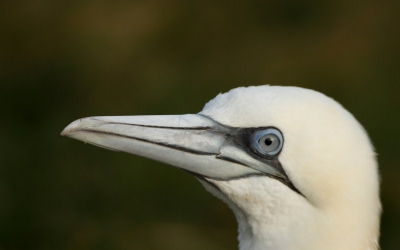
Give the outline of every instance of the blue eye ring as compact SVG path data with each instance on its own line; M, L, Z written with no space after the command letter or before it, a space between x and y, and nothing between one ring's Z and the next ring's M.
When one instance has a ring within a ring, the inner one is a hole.
M278 154L281 150L283 146L283 137L282 133L278 130L274 128L268 128L266 129L260 130L255 132L252 137L251 142L251 147L257 152L262 155L267 155L272 156Z

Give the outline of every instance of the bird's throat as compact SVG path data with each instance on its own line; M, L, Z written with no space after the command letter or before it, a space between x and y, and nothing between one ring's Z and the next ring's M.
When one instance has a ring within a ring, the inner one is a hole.
M312 207L305 201L304 197L300 195L278 181L267 177L251 177L242 179L227 181L219 181L208 179L199 179L207 190L226 203L233 211L238 222L239 240L239 244L240 250L273 249L283 249L287 250L294 249L307 249L300 246L304 245L305 237L303 235L307 228L302 228L305 222L310 219L311 211Z

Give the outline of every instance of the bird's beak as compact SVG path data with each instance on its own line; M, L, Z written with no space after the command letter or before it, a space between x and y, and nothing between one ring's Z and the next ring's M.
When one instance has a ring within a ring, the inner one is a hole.
M170 116L114 116L92 117L80 119L73 122L62 131L61 136L66 136L98 146L112 150L125 152L145 157L181 168L198 175L210 178L225 180L258 174L262 175L266 174L285 179L285 175L281 170L252 157L234 143L232 136L233 128L222 125L209 118L202 115L172 115Z

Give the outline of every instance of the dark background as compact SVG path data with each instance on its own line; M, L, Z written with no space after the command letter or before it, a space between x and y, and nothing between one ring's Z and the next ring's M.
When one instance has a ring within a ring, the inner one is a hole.
M206 192L196 180L183 171L139 157L109 151L58 136L63 128L77 118L98 115L182 114L199 112L205 103L219 93L240 86L271 84L276 85L292 85L315 89L336 99L355 115L368 131L378 152L382 179L381 193L384 210L382 219L381 244L384 249L400 249L400 170L399 166L400 82L400 0L366 1L347 0L323 1L282 0L278 1L186 1L182 0L118 1L68 1L32 0L28 1L3 1L0 5L0 217L0 249L227 249L237 249L236 221L227 206Z

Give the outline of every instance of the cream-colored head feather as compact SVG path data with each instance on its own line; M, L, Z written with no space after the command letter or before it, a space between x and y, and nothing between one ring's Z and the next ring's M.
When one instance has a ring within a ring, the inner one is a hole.
M350 113L334 100L316 91L295 87L260 86L258 87L238 88L217 96L206 105L201 113L223 124L235 127L250 127L273 126L281 130L284 137L284 145L278 158L289 178L304 196L299 196L280 182L267 177L257 177L226 181L210 180L219 190L207 187L212 192L219 196L223 195L226 202L233 206L239 220L241 249L342 249L357 250L378 249L380 211L378 166L376 162L374 150L364 129Z

